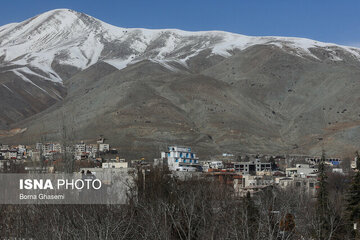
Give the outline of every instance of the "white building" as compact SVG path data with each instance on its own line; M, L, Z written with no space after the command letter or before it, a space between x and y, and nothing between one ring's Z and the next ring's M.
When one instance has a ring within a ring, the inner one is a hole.
M75 144L74 149L77 156L79 153L85 153L86 151L86 145L83 143L79 143L81 144Z
M223 169L224 167L224 165L222 161L202 161L201 163L203 172L208 172L209 169Z
M97 144L89 144L91 145L86 145L86 152L91 153L96 153L98 150L98 148Z
M357 164L358 160L356 156L352 162L351 160L351 167L352 169L356 169L357 168Z
M0 144L2 145L0 145L0 150L5 150L3 151L7 150L11 150L10 149L9 145Z
M96 158L96 155L98 151L98 145L96 144L89 144L91 145L86 145L86 152L90 154L88 155L93 158Z
M199 160L194 153L191 152L191 148L187 147L172 146L168 147L168 152L162 152L161 154L161 158L163 159L167 159L167 163L170 171L196 171L198 166L199 166Z
M318 169L310 166L309 164L296 164L296 167L292 168L286 168L286 175L289 176L296 176L300 177L313 176L318 172Z
M107 203L127 204L129 199L129 194L135 186L134 175L136 176L136 171L131 168L81 168L80 171L86 173L89 171L95 178L100 180L104 186L108 186L105 189L109 195L103 200L109 202ZM78 173L78 178L82 177L81 173Z
M53 151L57 152L62 153L62 147L60 143L54 143L53 146Z
M101 143L103 144L99 144L99 151L102 152L106 152L110 150L110 148L109 144L107 144Z
M5 154L5 159L12 160L13 160L17 159L17 155L18 155L17 151L13 150L8 150L10 151L6 151Z
M102 163L102 168L128 168L128 162L109 162L107 163Z
M18 153L22 153L22 154L26 152L27 150L26 146L24 145L19 145L17 146L18 152Z
M223 153L222 156L225 157L234 157L234 154L230 153Z
M57 152L61 153L62 151L62 149L61 144L57 143L48 143L44 144L38 143L36 145L36 149L39 150L41 149L43 154L44 155L48 154L52 152Z
M52 149L50 149L50 144L43 144L45 145L41 145L42 150L43 154L45 154L49 153Z
M36 143L36 148L35 146L36 150L42 150L42 143Z

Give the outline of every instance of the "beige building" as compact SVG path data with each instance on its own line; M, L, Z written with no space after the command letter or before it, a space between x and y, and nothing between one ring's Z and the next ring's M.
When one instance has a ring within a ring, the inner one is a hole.
M108 163L102 163L102 168L128 168L128 162L110 162Z
M275 179L275 182L277 186L284 189L289 188L297 190L295 191L300 191L314 197L316 196L316 191L318 182L316 178L312 178L292 177L280 177Z
M234 178L233 182L234 186L235 195L238 196L246 196L247 192L248 192L252 195L268 187L274 186L275 182L273 178L274 177L264 175L260 176L255 176L247 174L248 175L243 175L240 177Z

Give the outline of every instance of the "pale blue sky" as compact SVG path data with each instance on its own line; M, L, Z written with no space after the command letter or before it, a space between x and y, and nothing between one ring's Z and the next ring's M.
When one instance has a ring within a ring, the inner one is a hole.
M8 0L1 0L0 15L0 25L21 21L43 12L57 8L68 8L88 14L111 24L122 27L169 28L177 28L185 30L223 30L248 35L267 35L305 37L316 40L360 47L360 0L354 0L258 0L243 1L239 0L184 0L180 1L168 0L143 0L115 1L105 0L101 1L89 0Z

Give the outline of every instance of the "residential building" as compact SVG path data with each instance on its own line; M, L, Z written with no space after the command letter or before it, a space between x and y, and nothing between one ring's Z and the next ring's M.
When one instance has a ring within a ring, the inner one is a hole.
M314 197L316 196L316 190L318 187L318 182L316 177L309 177L305 178L301 177L280 177L275 179L275 182L279 187L284 189L289 188L294 189L303 193L306 193Z
M261 162L260 159L256 158L253 160L248 161L250 162L234 162L233 165L235 172L239 172L243 174L243 175L248 174L256 175L256 172L263 171L271 171L271 163L267 162Z
M10 150L10 149L9 145L1 144L0 146L0 150L4 151L9 150Z
M341 162L341 159L337 158L326 158L325 160L325 164L332 166L339 166ZM321 162L321 157L307 157L309 158L305 158L305 161L310 164L315 165L319 164L320 160Z
M55 152L62 153L62 147L60 143L54 143L53 146L53 151Z
M89 156L93 158L97 158L96 157L98 150L98 145L96 144L89 144L91 145L86 145L86 153L87 151L90 155Z
M200 165L199 160L194 153L191 152L191 147L171 146L169 147L168 148L168 152L162 152L161 154L161 158L163 159L167 159L167 164L170 171L197 171L197 169Z
M36 143L36 148L35 146L36 150L40 151L41 149L42 151L42 143Z
M351 167L352 169L356 169L357 168L357 164L358 160L356 156L352 162L351 160Z
M251 196L269 187L272 187L275 183L274 179L270 176L264 176L266 175L260 176L256 176L248 174L247 175L243 175L235 178L233 180L234 191L236 196L246 196L247 192L249 192Z
M103 137L99 137L97 141L97 144L103 144L105 140Z
M40 155L40 151L31 151L30 150L29 155L32 161L40 161L41 157Z
M200 163L202 167L202 171L204 172L208 172L210 168L211 169L223 169L224 167L224 165L222 161L201 161Z
M111 145L102 143L100 144L99 145L99 151L102 152L108 152L110 150L110 146Z
M102 163L102 168L128 168L128 162L108 162L106 163Z
M318 169L313 167L308 164L295 164L297 165L293 168L286 168L286 176L290 176L288 177L295 176L301 177L314 176L318 171Z
M54 152L61 153L62 151L62 147L60 143L47 143L45 144L39 143L36 144L36 149L39 150L41 149L43 155L47 155Z
M76 156L77 155L81 153L85 153L86 151L86 147L85 142L84 144L83 142L79 144L75 144L74 148Z
M127 204L129 199L129 195L130 191L134 188L135 184L134 179L134 174L136 177L136 171L131 168L80 168L79 178L83 178L90 175L92 179L99 179L105 187L105 191L107 191L108 196L104 200L105 202L108 201L108 203Z
M5 151L4 159L11 160L16 160L18 155L17 151L15 150L9 150Z

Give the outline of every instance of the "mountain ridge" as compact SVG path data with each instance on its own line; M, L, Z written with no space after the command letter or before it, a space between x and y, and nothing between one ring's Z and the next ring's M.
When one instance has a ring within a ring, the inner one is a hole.
M318 154L323 148L331 154L348 154L358 148L360 142L359 133L360 108L357 93L360 89L360 49L325 43L308 39L281 37L254 37L217 31L189 32L178 30L157 30L118 28L84 14L64 9L51 11L19 23L0 28L0 106L3 113L0 117L0 128L8 129L0 137L0 141L33 143L42 139L56 141L64 137L64 127L73 136L66 141L93 140L99 135L104 135L112 145L120 147L125 156L134 157L146 156L156 157L159 149L169 144L192 145L204 157L223 152L244 153L285 153ZM21 37L13 41L9 33Z
M198 55L202 50L211 49L210 55L219 55L223 57L228 57L233 55L229 52L236 50L243 50L253 45L268 44L277 46L300 56L319 58L308 49L320 47L326 48L332 61L339 61L343 59L336 53L336 49L344 50L358 60L360 56L360 49L322 42L302 38L264 36L260 37L253 37L221 31L204 31L192 32L175 29L158 29L154 30L139 28L123 28L114 26L82 13L67 9L55 9L36 16L23 22L10 24L0 28L0 55L4 62L12 65L16 64L24 66L29 65L42 71L47 79L58 82L62 82L61 74L57 73L52 67L53 62L58 62L62 65L69 65L82 70L101 60L121 69L132 63L146 59L157 61L165 66L173 68L167 63L173 61L185 66L188 59ZM12 70L18 73L24 70ZM25 71L34 72L31 68Z

